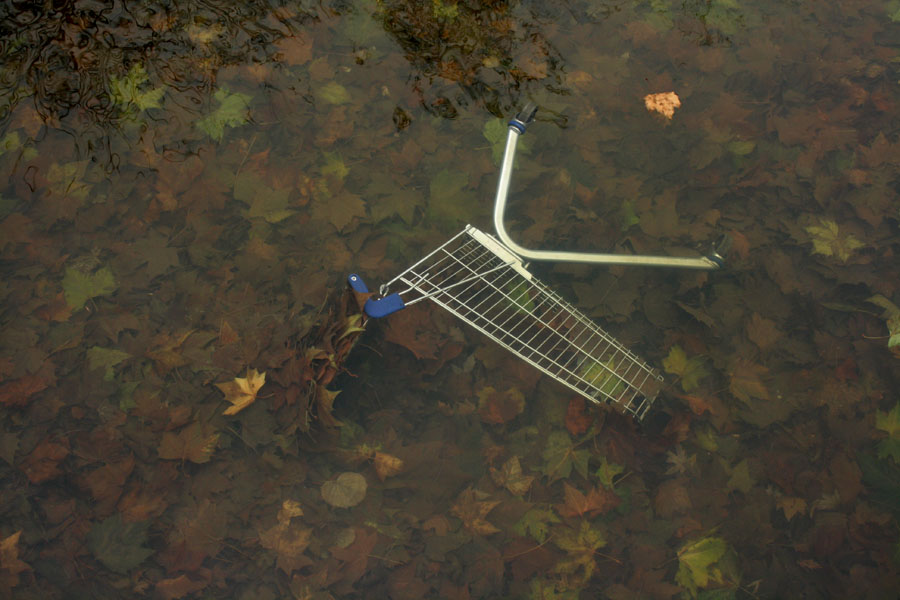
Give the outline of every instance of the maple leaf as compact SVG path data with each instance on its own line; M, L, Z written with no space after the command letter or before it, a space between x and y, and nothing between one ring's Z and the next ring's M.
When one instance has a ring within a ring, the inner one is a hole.
M246 123L250 120L247 114L249 107L250 96L239 93L231 93L223 88L215 92L214 99L220 104L216 110L196 123L197 127L217 141L221 141L226 127L236 127Z
M807 507L807 503L803 498L783 496L776 499L776 506L783 511L785 518L789 521L797 514L801 514L805 512Z
M149 79L143 64L135 63L124 78L114 76L110 78L111 97L114 102L127 110L135 106L139 112L151 108L159 108L161 100L165 92L165 87L157 87L144 91L140 89Z
M292 571L302 568L312 562L304 553L310 542L312 530L302 526L298 523L292 523L292 519L304 513L296 501L285 500L277 515L278 523L272 527L259 533L259 541L263 547L274 551L277 555L277 566L289 575Z
M247 376L243 378L237 377L232 381L215 384L225 395L225 399L229 401L232 405L225 410L222 414L229 415L233 415L238 413L249 406L256 400L258 392L265 382L265 372L260 373L255 369L248 369Z
M724 539L715 537L707 537L686 544L678 551L679 569L676 575L676 582L685 587L692 597L697 597L698 588L706 588L712 583L722 584L734 578L734 566L727 559L729 548L727 543Z
M768 369L764 366L755 364L743 359L739 359L735 364L732 370L729 389L735 397L749 404L752 402L751 398L756 398L764 400L769 400L769 392L761 377L767 373Z
M878 446L878 454L879 458L891 457L895 462L900 463L900 402L898 402L892 410L888 412L877 411L875 423L876 428L886 433L888 437L879 441Z
M552 542L567 553L567 557L556 564L555 571L559 573L574 575L581 570L581 581L588 581L596 567L595 556L596 550L605 546L606 542L603 532L588 520L582 520L578 530L566 528L561 529Z
M506 461L500 469L490 468L491 477L496 485L507 488L514 495L521 496L525 494L532 484L534 477L524 475L519 460L518 456L514 456Z
M501 531L486 520L487 514L501 502L484 500L489 495L469 487L459 495L455 504L451 509L451 513L461 519L465 528L474 533L481 535L488 535Z
M879 294L871 297L866 301L880 306L885 309L882 316L885 320L889 331L890 336L887 344L888 348L900 347L900 307L898 307L892 302L885 297Z
M613 489L613 479L624 471L624 466L608 462L607 458L604 455L600 460L601 464L600 468L595 472L595 476L599 479L601 484L608 489Z
M37 484L48 480L54 478L62 473L58 467L59 463L69 454L69 450L66 446L50 441L44 441L35 448L24 462L21 467L23 471L31 482Z
M620 504L620 498L615 493L605 488L591 488L586 495L565 481L564 486L564 503L557 508L561 516L569 517L593 516L597 514L605 514Z
M834 221L819 218L820 225L808 225L805 229L810 236L813 244L813 253L828 256L833 256L846 263L856 249L860 248L865 245L851 234L841 235L838 224Z
M106 267L100 269L93 273L86 272L78 268L69 267L66 271L62 283L66 301L73 310L80 310L89 299L99 296L108 295L114 292L117 288L113 273Z
M521 536L529 535L539 543L543 544L546 539L550 529L551 524L560 523L560 520L551 508L532 508L522 516L518 522L513 526L513 530Z
M663 361L664 370L668 373L680 376L681 385L685 392L689 392L698 387L699 381L708 375L708 373L704 366L702 357L696 356L688 359L684 350L679 345L674 345L670 350L668 355Z
M119 513L93 525L87 537L87 545L96 558L108 568L119 573L126 573L141 563L155 551L142 545L148 540L147 531L150 523L124 523Z
M580 396L570 399L567 409L565 424L567 430L573 435L580 435L585 433L590 427L593 422L594 418L593 414L586 412L586 402L583 397Z
M169 432L164 433L158 451L160 459L189 461L199 464L208 462L218 443L219 434L213 431L212 425L203 425L196 422L177 433Z
M275 44L280 50L278 58L288 65L301 65L307 63L312 57L313 44L308 34L301 31L291 36L283 38Z
M687 474L696 468L696 455L688 455L682 446L679 444L674 451L667 452L666 460L671 465L666 472L667 475L680 474Z
M587 477L587 470L590 454L589 450L576 450L569 437L565 432L555 431L548 436L547 442L542 454L545 461L541 471L552 479L561 478L568 478L572 470L573 466L582 476Z

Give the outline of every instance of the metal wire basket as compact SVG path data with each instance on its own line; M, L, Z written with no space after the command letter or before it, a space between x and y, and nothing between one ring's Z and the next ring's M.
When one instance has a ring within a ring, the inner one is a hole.
M438 304L546 374L596 403L607 402L640 420L646 414L662 387L662 376L531 274L520 257L541 260L611 264L633 264L708 269L722 265L722 243L707 257L642 256L529 250L515 244L503 228L503 216L517 138L532 120L536 109L529 105L511 121L495 205L495 227L502 241L469 225L459 233L380 288L377 296L367 300L364 310L368 316L379 318L426 299ZM357 292L369 293L359 275L349 276L349 283Z

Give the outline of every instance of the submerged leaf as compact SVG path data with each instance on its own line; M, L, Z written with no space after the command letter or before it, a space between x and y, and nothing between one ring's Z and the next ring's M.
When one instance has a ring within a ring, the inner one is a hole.
M87 545L96 558L108 568L119 573L126 573L141 563L155 551L143 546L147 539L147 529L150 522L136 523L123 523L121 515L117 513L101 522L94 524L87 536Z
M696 597L698 588L706 588L710 582L722 583L722 573L715 567L715 563L721 559L727 550L727 544L723 538L709 537L685 545L678 551L679 567L675 580L690 591L692 596Z
M820 218L820 225L808 225L805 229L810 236L813 244L813 253L836 257L843 262L847 262L856 249L865 245L850 234L841 235L837 222Z
M679 345L674 345L670 350L668 355L663 361L664 370L668 373L680 376L681 380L681 385L685 392L689 392L697 388L700 380L709 375L704 366L702 357L696 356L688 359L684 350Z
M214 98L219 104L218 108L212 113L197 122L197 127L217 141L221 141L226 127L236 127L244 124L249 121L248 113L250 96L239 93L229 93L226 89L222 88L215 93Z
M364 476L358 473L352 472L344 472L335 479L327 481L321 486L321 494L323 499L330 505L341 508L349 508L357 505L364 499L367 491L367 483Z
M177 433L169 432L164 433L158 452L161 459L188 461L200 464L208 462L218 443L219 434L213 430L212 426L195 423Z
M105 267L100 269L93 273L88 273L76 268L69 267L66 271L62 284L66 301L73 310L80 310L90 298L112 294L117 288L112 271Z
M225 399L229 401L232 405L225 410L223 414L228 415L232 415L236 414L252 404L255 400L259 391L265 382L265 372L260 373L255 369L248 369L246 378L235 377L233 381L215 384L225 395Z
M139 63L135 63L123 79L112 75L110 82L112 101L124 108L136 107L140 112L149 108L159 108L161 100L165 92L165 87L160 87L144 90L139 89L149 80L145 67Z

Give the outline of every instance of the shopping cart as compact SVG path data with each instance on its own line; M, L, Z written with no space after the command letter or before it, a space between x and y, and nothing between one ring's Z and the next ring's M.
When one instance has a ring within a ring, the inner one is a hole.
M593 402L608 402L639 420L643 418L660 391L663 380L661 374L623 346L581 312L534 277L522 260L638 265L701 269L715 269L721 267L728 242L727 237L719 238L709 256L681 257L564 252L527 249L517 244L507 233L503 222L517 140L534 118L537 108L530 103L509 122L509 129L495 202L494 223L498 239L470 225L396 277L379 288L379 293L366 301L364 311L369 317L380 318L427 299L441 306L524 360ZM358 274L349 275L350 286L357 292L368 293L368 288Z

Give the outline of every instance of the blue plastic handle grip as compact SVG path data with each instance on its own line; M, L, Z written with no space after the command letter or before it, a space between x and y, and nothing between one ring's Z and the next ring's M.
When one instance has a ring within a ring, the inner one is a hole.
M371 299L367 300L364 306L364 311L369 317L376 318L380 318L405 308L405 304L399 294L394 293L380 299Z
M366 314L372 318L380 318L405 308L405 304L400 296L395 293L379 299L369 298L363 307ZM369 293L367 286L359 275L355 274L348 275L348 283L355 292L362 293Z
M356 274L352 274L348 276L348 280L349 284L354 291L360 293L369 293L368 289L361 277Z

